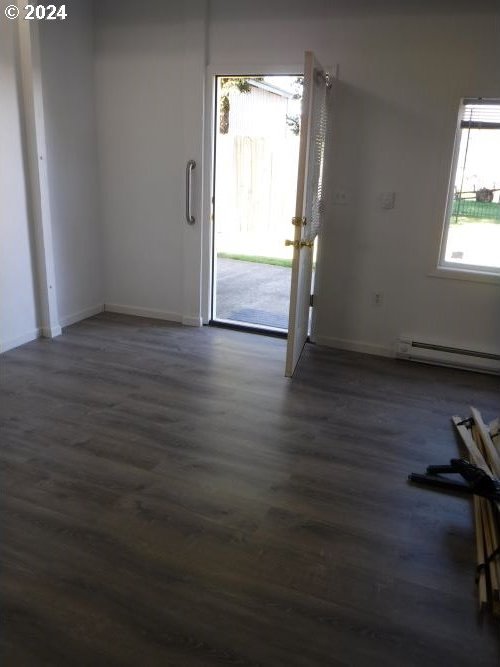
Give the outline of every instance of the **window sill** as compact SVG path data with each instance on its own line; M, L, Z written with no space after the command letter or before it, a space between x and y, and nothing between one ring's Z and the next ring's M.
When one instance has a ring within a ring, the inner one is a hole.
M486 271L481 271L477 269L471 269L439 266L428 274L429 277L459 280L500 285L500 274Z

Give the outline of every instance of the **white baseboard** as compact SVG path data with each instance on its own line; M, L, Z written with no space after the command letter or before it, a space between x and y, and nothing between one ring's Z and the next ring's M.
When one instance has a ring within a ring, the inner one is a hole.
M395 355L393 348L361 341L356 341L324 336L315 336L315 342L319 345L323 345L328 347L374 355L393 358Z
M104 304L98 304L94 306L89 307L71 315L65 316L60 318L60 323L61 327L69 326L87 318L91 317L104 311Z
M62 330L61 326L57 325L59 326L46 327L42 327L41 330L41 336L45 338L54 338L61 335L62 334Z
M0 341L0 353L3 353L22 345L37 339L41 336L41 329L35 329L33 330L13 339L2 341Z
M174 322L182 322L182 316L176 313L171 313L159 310L125 305L104 303L104 311L122 314L132 315L142 317L157 319Z
M181 320L182 324L186 326L199 327L203 326L203 322L201 317L183 316Z
M4 341L0 341L0 353L6 352L10 350L37 339L41 337L48 338L54 338L62 334L61 326L53 326L51 327L42 327L33 330L13 339Z

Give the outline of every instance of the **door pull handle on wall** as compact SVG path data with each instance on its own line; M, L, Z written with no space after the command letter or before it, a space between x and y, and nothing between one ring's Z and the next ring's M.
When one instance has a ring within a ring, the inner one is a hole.
M195 223L195 218L191 212L191 181L192 171L196 166L196 162L193 160L188 160L186 167L186 222L191 225Z

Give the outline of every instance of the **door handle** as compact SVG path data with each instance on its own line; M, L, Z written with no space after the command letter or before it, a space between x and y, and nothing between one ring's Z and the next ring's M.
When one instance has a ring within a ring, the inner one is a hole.
M191 225L195 223L195 218L191 212L191 181L192 171L196 166L196 162L192 159L187 162L186 169L186 222Z

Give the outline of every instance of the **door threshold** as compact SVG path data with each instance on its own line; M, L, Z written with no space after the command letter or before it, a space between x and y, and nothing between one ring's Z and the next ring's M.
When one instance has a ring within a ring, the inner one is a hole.
M211 326L235 330L247 333L251 333L285 339L287 338L288 334L287 330L279 328L251 324L234 320L212 319L207 323Z

